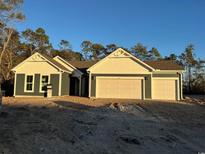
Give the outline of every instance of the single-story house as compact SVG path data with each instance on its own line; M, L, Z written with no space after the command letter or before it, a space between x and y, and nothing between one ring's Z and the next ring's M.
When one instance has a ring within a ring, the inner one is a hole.
M183 67L172 61L167 60L147 61L142 61L123 49L119 48L103 59L99 61L68 61L58 56L51 58L45 55L38 53L34 54L12 69L15 74L14 89L14 97L23 96L45 96L46 90L46 85L51 84L52 86L52 96L72 95L85 96L92 98L115 98L138 99L151 99L174 100L179 100L183 98L182 85L182 81Z

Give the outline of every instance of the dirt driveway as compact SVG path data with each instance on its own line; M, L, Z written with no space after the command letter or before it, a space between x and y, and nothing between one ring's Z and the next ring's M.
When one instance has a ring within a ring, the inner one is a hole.
M192 104L184 102L169 102L128 100L106 99L101 99L91 100L86 98L76 97L66 97L48 99L34 98L4 98L4 107L0 114L0 153L10 154L27 154L32 153L36 154L43 153L47 154L54 153L60 154L69 153L83 153L88 154L93 153L104 154L127 153L171 153L190 153L205 152L205 106L201 105Z

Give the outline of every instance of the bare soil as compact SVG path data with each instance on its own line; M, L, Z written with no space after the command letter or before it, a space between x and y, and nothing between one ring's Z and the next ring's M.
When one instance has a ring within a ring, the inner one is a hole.
M163 153L185 153L187 154L192 153L205 152L205 106L185 101L180 102L162 101L146 101L132 100L110 99L91 99L80 97L65 96L48 99L42 98L3 98L3 107L0 113L0 154L51 154L77 153L94 154L106 154L129 153L133 154L140 153L152 153L156 154Z

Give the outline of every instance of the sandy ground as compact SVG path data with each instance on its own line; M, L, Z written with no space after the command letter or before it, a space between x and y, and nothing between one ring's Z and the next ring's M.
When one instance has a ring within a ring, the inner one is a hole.
M0 154L42 154L55 154L74 153L97 154L146 153L158 154L161 153L185 153L187 154L192 153L205 152L205 106L186 102L145 101L109 99L101 99L91 100L86 98L76 97L67 97L47 99L39 98L3 98L4 104L0 114Z

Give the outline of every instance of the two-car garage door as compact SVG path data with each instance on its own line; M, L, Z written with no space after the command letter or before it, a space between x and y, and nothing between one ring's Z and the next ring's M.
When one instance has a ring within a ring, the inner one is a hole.
M121 98L138 99L142 99L142 79L125 77L97 77L96 82L96 96L99 98Z

